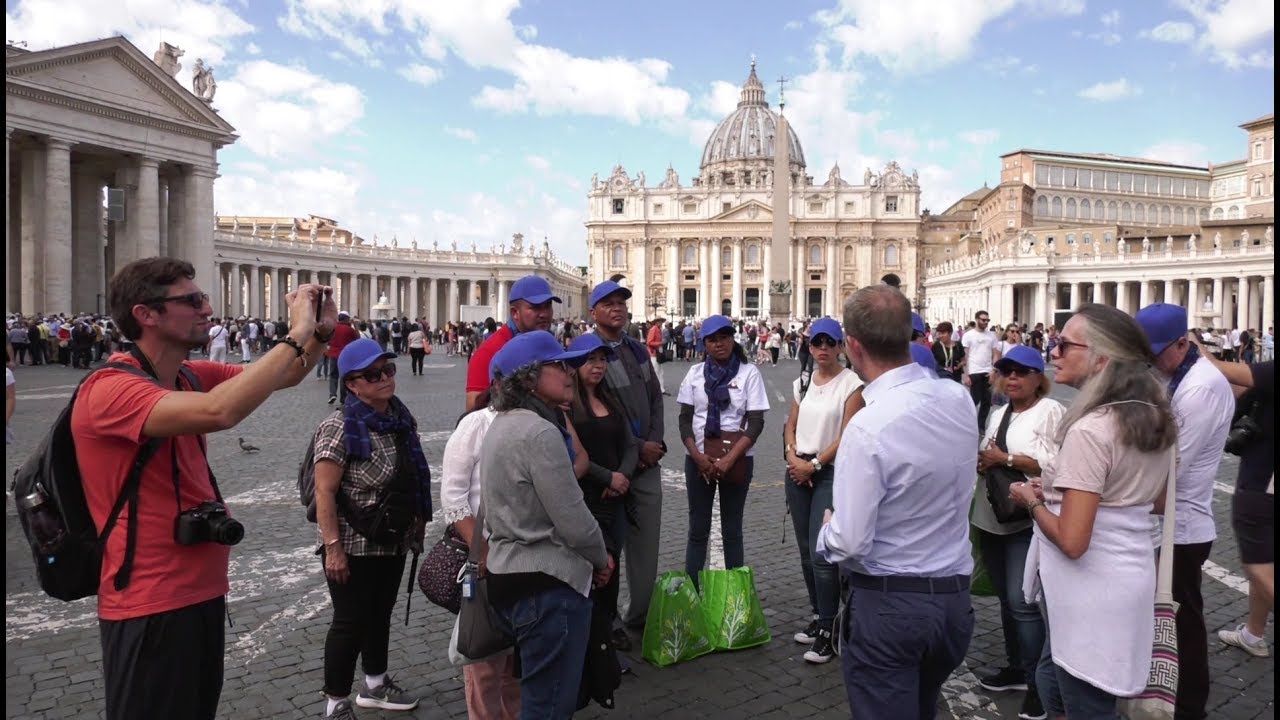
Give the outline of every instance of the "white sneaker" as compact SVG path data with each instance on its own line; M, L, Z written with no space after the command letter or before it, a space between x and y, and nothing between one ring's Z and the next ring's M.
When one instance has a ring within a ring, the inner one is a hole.
M1265 639L1260 639L1255 643L1251 643L1246 640L1244 635L1245 625L1238 625L1235 630L1219 630L1218 635L1220 640L1226 644L1237 647L1255 657L1269 657L1270 651Z

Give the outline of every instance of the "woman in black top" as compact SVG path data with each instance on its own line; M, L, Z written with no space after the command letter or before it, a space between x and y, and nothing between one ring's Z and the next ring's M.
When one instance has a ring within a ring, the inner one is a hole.
M951 323L945 321L939 323L935 329L936 339L931 348L940 376L961 382L964 365L964 348L960 343L953 340L953 327Z

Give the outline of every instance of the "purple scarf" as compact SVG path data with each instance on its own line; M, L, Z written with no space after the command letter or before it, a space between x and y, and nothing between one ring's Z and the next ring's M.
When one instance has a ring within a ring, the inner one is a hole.
M736 351L731 353L727 364L721 365L710 359L704 362L704 388L708 401L707 417L704 432L704 437L721 437L720 419L721 411L728 408L731 400L728 386L738 373L742 363Z

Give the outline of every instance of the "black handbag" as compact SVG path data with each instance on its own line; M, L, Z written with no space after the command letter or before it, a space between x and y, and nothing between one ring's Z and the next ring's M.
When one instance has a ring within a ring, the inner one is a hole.
M443 535L426 555L417 578L420 589L429 601L448 610L454 614L458 614L461 606L461 589L462 571L466 565L469 554L469 547L457 534L452 525L447 525Z
M984 471L984 477L987 498L993 509L997 521L1007 523L1030 520L1031 516L1025 507L1015 502L1010 495L1011 484L1027 481L1024 474L1007 466L993 466ZM1007 453L1007 431L1013 415L1013 408L1010 404L1005 410L994 441L1001 450Z
M476 524L462 577L462 585L471 587L470 595L463 593L458 625L457 649L460 654L473 660L483 659L513 646L515 640L496 625L489 599L487 577L479 574L479 564L482 550L484 509L482 503L476 517Z

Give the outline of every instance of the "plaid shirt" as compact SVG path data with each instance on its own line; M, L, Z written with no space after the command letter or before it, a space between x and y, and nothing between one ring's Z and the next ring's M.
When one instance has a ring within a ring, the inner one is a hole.
M316 432L314 461L330 460L346 468L339 486L353 507L367 508L375 506L381 489L392 480L396 471L397 451L394 434L370 431L371 455L370 460L348 460L344 442L344 421L342 412L336 412L323 421ZM378 545L356 532L339 511L338 516L340 544L349 556L390 556L404 553L407 543L397 546Z

